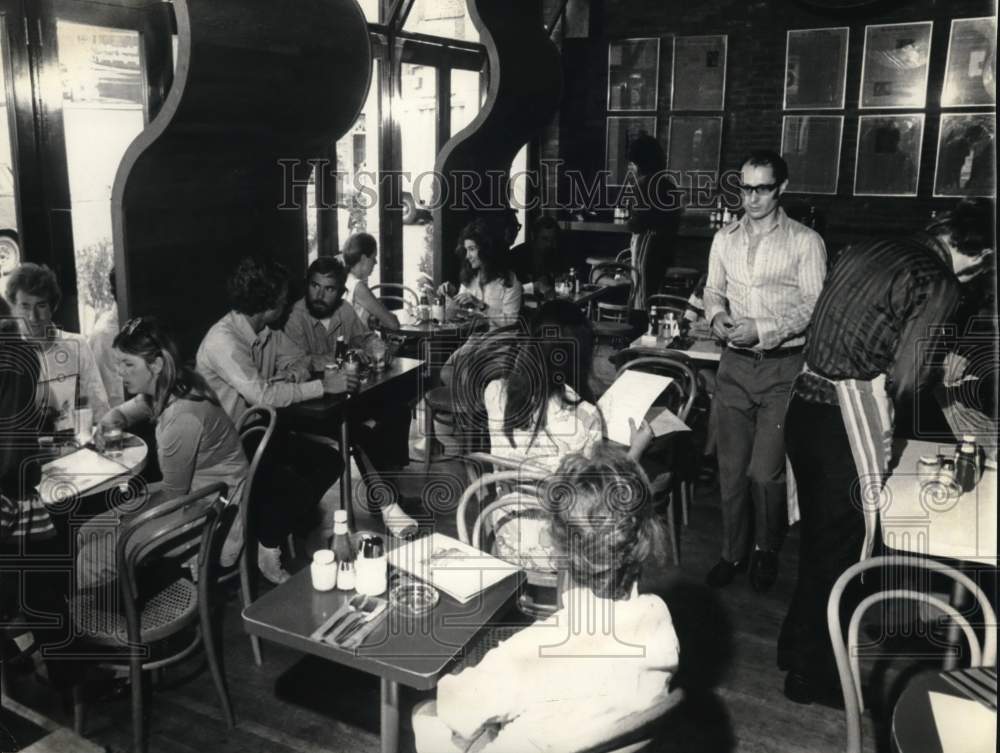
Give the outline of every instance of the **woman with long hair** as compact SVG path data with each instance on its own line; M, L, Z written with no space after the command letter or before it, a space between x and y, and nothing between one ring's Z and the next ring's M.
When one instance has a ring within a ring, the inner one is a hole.
M462 262L459 276L460 286L457 293L447 301L448 308L467 307L479 311L489 319L491 326L498 326L514 322L520 314L522 299L522 286L502 255L487 223L480 219L468 224L461 232L456 251ZM454 289L450 283L444 283L439 290L450 296Z
M240 501L248 472L248 464L233 422L221 407L215 394L200 375L180 361L177 346L161 325L150 317L137 317L128 322L114 339L113 346L120 360L119 369L126 391L136 396L112 410L99 424L98 444L110 428L125 429L142 421L154 421L158 458L163 480L151 486L140 504L130 504L127 512L116 510L97 516L81 528L82 546L78 562L78 583L81 588L101 586L116 578L115 561L106 556L107 549L95 532L108 531L158 502L173 499L219 481L228 484L228 500L235 503ZM238 526L234 525L223 551L223 564L231 564L239 553Z

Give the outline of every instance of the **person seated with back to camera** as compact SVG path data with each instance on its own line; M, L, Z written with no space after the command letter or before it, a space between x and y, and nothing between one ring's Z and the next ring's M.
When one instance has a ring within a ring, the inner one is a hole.
M143 490L144 500L138 504L130 502L126 510L111 510L96 516L82 526L78 533L77 583L80 588L100 587L113 582L118 575L113 543L108 545L106 536L115 532L119 526L159 503L181 497L217 482L227 484L226 498L230 504L240 504L249 468L240 438L232 421L220 405L218 398L201 375L181 362L176 344L163 326L151 317L138 317L129 321L114 338L113 345L124 387L134 397L111 410L99 423L95 441L99 447L104 447L107 431L114 429L126 429L146 421L154 421L158 460L163 480ZM238 515L227 534L220 563L228 568L236 561L242 546L242 527Z
M653 508L648 480L638 464L619 449L601 446L591 455L569 454L542 486L542 502L551 513L553 539L562 563L562 608L546 620L537 621L487 653L478 665L440 679L436 699L416 706L412 718L418 753L462 752L483 735L495 736L479 753L577 749L588 740L616 733L628 716L657 706L679 664L680 648L669 609L659 596L638 594L638 582L644 563L662 553L663 532Z
M347 269L344 298L351 306L363 325L368 328L380 327L389 330L398 330L400 326L398 318L379 300L373 295L367 284L377 262L377 240L368 233L356 233L348 238L341 253L344 265Z

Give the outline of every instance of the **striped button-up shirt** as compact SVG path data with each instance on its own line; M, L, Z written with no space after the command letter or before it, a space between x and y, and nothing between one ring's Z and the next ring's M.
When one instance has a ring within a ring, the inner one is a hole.
M759 340L753 349L763 351L776 348L802 346L805 341L805 332L822 287L826 271L826 250L822 239L815 231L791 219L779 207L775 224L758 239L755 251L746 216L718 231L713 239L704 298L706 320L711 322L718 313L726 311L727 303L732 318L751 318L756 324Z

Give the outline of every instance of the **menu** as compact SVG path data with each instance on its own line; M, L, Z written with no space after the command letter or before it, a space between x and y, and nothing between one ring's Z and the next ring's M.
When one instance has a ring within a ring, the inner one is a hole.
M661 375L629 370L622 373L598 401L598 405L605 419L608 438L623 445L628 446L631 440L629 418L638 426L646 415L655 400L673 382L672 378Z

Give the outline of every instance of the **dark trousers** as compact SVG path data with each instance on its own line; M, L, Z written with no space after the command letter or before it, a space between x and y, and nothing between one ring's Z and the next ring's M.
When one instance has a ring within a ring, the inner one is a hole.
M291 433L283 433L275 436L268 451L260 465L252 493L251 503L254 514L254 531L263 547L279 546L289 533L305 535L319 524L318 504L326 491L336 482L343 470L341 455L335 448L308 440Z
M791 401L786 418L786 443L797 485L801 519L800 555L797 585L778 642L778 650L790 656L792 669L804 675L816 684L836 687L838 683L826 618L827 603L833 584L847 568L858 560L864 539L865 527L862 511L852 502L852 489L857 481L857 471L839 407L807 401L796 395ZM862 586L856 582L841 599L842 626L859 601Z
M751 548L751 511L753 515L754 543L761 549L778 550L787 523L784 418L792 383L803 367L802 354L760 360L726 351L719 365L714 403L718 432L718 450L723 528L722 558L730 562L742 560Z

